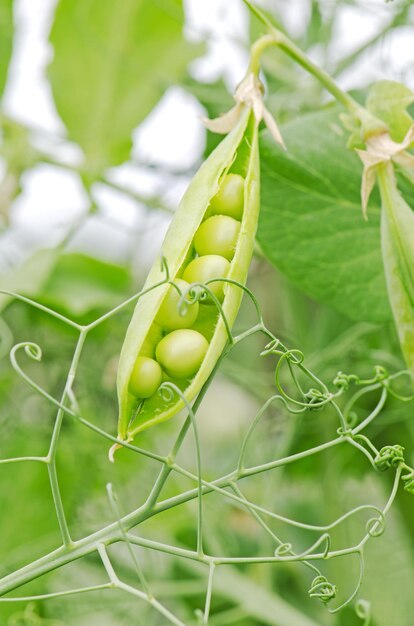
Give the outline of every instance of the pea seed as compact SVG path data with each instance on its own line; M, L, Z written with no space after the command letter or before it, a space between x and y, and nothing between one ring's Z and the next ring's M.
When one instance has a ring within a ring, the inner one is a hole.
M226 277L230 268L230 262L222 256L216 255L207 255L198 257L191 261L185 270L183 276L184 280L191 283L196 282L205 283L209 280ZM220 302L224 300L224 283L220 281L209 283L208 288L217 297ZM206 299L206 303L210 302Z
M229 261L233 258L240 230L240 222L231 217L223 215L217 215L209 218L203 222L195 234L194 240L194 244L196 251L200 256L213 254L223 256Z
M156 349L156 357L158 361L169 376L179 379L188 378L196 374L203 361L209 345L205 337L195 330L187 329L180 329L172 332L165 336L158 345Z
M193 325L197 318L199 307L198 301L187 305L183 315L180 314L179 306L180 302L180 294L174 286L171 285L161 305L156 317L156 321L160 326L169 331L180 329L187 328ZM189 285L189 283L181 279L177 279L173 282L180 288L181 292L185 292Z
M216 195L210 200L210 213L214 215L226 215L240 221L243 215L244 195L244 181L243 177L237 174L228 174L221 183L220 188Z
M130 393L139 398L148 398L155 394L162 381L162 370L157 361L151 358L139 356L136 360L134 365L129 383L129 389Z

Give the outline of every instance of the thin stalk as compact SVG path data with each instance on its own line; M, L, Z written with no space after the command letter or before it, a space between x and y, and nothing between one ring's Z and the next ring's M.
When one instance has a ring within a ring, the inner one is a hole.
M208 624L211 604L212 591L213 585L213 581L215 569L215 564L210 562L209 569L209 573L207 589L205 605L204 613L203 618L203 624Z
M251 61L252 71L258 71L258 65L260 57L264 50L271 45L276 45L282 50L304 69L318 80L333 97L348 110L351 115L362 124L362 128L364 137L384 131L386 125L363 107L353 98L346 92L342 90L332 77L315 63L284 33L273 25L271 21L256 7L248 0L243 0L246 5L268 29L269 35L263 37L256 42L252 47L252 52L254 55Z
M76 595L93 591L98 591L111 588L113 587L112 583L106 583L92 586L78 588L57 592L53 592L45 594L36 595L30 596L24 596L9 598L2 598L1 602L11 603L20 602L34 602L47 599L58 598L72 595Z
M72 542L65 514L60 490L58 480L56 465L56 459L57 447L62 423L65 412L61 407L58 411L52 435L48 456L48 471L51 489L57 517L61 533L64 546L70 546ZM86 336L86 332L82 331L79 336L70 368L68 376L61 400L62 405L68 400L76 374L77 369Z

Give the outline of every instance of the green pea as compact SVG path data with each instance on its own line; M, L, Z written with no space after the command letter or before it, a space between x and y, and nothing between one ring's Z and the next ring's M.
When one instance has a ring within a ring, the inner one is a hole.
M218 192L211 200L209 210L212 215L226 215L240 221L243 215L244 201L244 187L245 181L243 177L237 174L228 174L222 181Z
M158 361L167 374L173 378L180 379L188 378L194 376L200 368L208 349L209 345L205 337L195 330L187 329L180 329L172 332L167 335L161 340L156 349L156 357Z
M148 398L154 395L162 382L162 370L157 361L151 358L141 356L136 359L129 382L129 390L131 394L139 398Z
M169 331L191 327L196 321L200 305L196 302L187 305L183 315L180 314L179 305L181 296L174 286L171 285L159 309L156 317L156 321L160 326ZM173 282L178 286L183 294L190 284L183 279L177 279Z
M209 218L201 224L194 236L194 244L196 252L201 256L213 254L222 256L229 260L233 258L239 235L240 229L240 222L231 217L223 215L217 215Z
M186 268L183 275L184 280L191 283L205 283L210 280L218 278L225 278L230 268L230 262L222 256L216 255L206 255L195 258ZM220 281L209 283L208 288L217 297L220 302L224 300L224 283Z

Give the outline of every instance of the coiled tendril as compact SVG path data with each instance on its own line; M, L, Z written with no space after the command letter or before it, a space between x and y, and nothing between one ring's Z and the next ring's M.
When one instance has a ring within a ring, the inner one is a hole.
M385 530L385 521L384 516L382 513L378 518L374 517L369 519L366 524L366 529L368 534L372 537L378 537L382 535Z
M362 626L369 626L371 619L371 603L363 599L359 599L355 604L355 610L357 617L364 620Z
M404 462L404 448L397 444L393 445L384 446L379 452L376 456L374 460L375 465L379 471L384 471L392 467L396 468L399 464Z
M337 592L337 587L333 584L329 582L325 576L321 575L316 577L315 577L308 592L309 596L312 598L316 598L320 600L325 604L332 600L336 596Z
M413 495L414 495L414 469L410 468L407 469L409 469L408 473L402 476L402 480L404 484L404 490Z

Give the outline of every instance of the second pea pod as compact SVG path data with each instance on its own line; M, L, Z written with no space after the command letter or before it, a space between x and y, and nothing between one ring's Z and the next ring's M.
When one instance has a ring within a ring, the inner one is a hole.
M178 393L168 395L160 393L160 387L164 381L169 381L179 388L186 402L190 403L198 394L214 368L228 341L228 334L223 316L231 329L240 307L243 291L239 285L245 284L252 255L259 211L258 123L247 106L232 131L226 136L199 169L190 184L175 214L163 243L160 255L150 271L127 331L120 358L117 381L119 405L118 439L131 441L139 431L175 416L185 405ZM193 300L196 288L204 294L202 298Z

